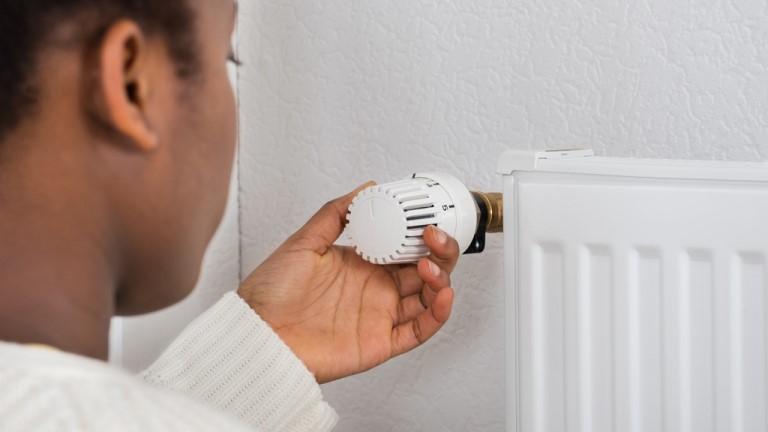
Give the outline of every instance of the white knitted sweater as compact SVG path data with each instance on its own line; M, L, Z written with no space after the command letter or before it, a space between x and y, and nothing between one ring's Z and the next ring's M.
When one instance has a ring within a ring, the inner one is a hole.
M0 431L16 432L61 431L134 431L138 432L213 431L256 431L271 432L330 431L336 423L337 415L323 400L319 386L303 364L256 313L236 293L229 293L186 328L159 359L137 378L105 363L65 353L0 342Z

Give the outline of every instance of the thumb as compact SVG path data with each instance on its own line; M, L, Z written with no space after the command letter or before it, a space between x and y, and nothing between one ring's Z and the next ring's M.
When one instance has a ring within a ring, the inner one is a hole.
M376 184L375 182L369 181L348 194L328 202L295 234L295 239L302 244L302 246L308 248L321 255L325 254L327 251L341 235L347 222L346 217L350 206L355 197L363 190Z

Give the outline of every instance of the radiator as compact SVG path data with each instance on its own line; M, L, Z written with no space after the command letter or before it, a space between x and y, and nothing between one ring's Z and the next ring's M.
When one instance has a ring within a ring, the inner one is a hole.
M507 430L525 432L562 431L700 432L713 431L768 431L768 278L766 263L768 252L768 164L621 159L594 157L590 150L544 152L508 152L500 159L499 172L505 176L506 261L507 275Z

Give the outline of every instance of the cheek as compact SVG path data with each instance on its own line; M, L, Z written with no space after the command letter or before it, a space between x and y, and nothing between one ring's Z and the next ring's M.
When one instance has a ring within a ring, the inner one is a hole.
M236 107L234 93L226 72L221 71L216 80L211 82L213 88L207 103L210 104L207 110L209 114L207 121L208 139L202 144L208 148L207 153L209 157L207 170L210 174L211 181L210 185L213 190L209 191L212 195L213 201L223 210L229 188L232 169L234 164L236 137Z
M235 152L237 136L237 119L234 83L231 79L221 80L226 83L220 87L220 102L216 121L219 137L219 148L218 150L221 154L222 169L227 170L227 185L229 178L229 174L234 163Z
M234 95L237 91L237 77L238 75L237 66L231 62L227 62L227 73L231 91Z

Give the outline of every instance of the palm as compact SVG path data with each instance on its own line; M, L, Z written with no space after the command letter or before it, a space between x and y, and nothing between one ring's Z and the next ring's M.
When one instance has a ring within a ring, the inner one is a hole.
M365 262L347 248L334 247L321 257L310 251L299 251L275 256L254 272L248 281L257 281L261 304L253 307L275 330L317 376L319 380L324 381L369 369L392 357L392 329L398 322L397 311L400 298L395 280L389 271ZM280 269L295 269L289 279L281 275ZM278 280L270 275L280 275Z
M452 270L458 252L449 252L450 257L443 263L445 270L436 275L430 272L429 262L425 260L416 266L383 267L370 264L359 258L350 248L330 246L344 226L315 226L311 223L284 244L247 279L239 291L252 307L279 335L316 376L319 382L326 382L370 369L423 343L436 332L449 316L452 300L452 290L439 291L450 284L448 273ZM326 214L319 221L340 224L338 217L332 219Z

